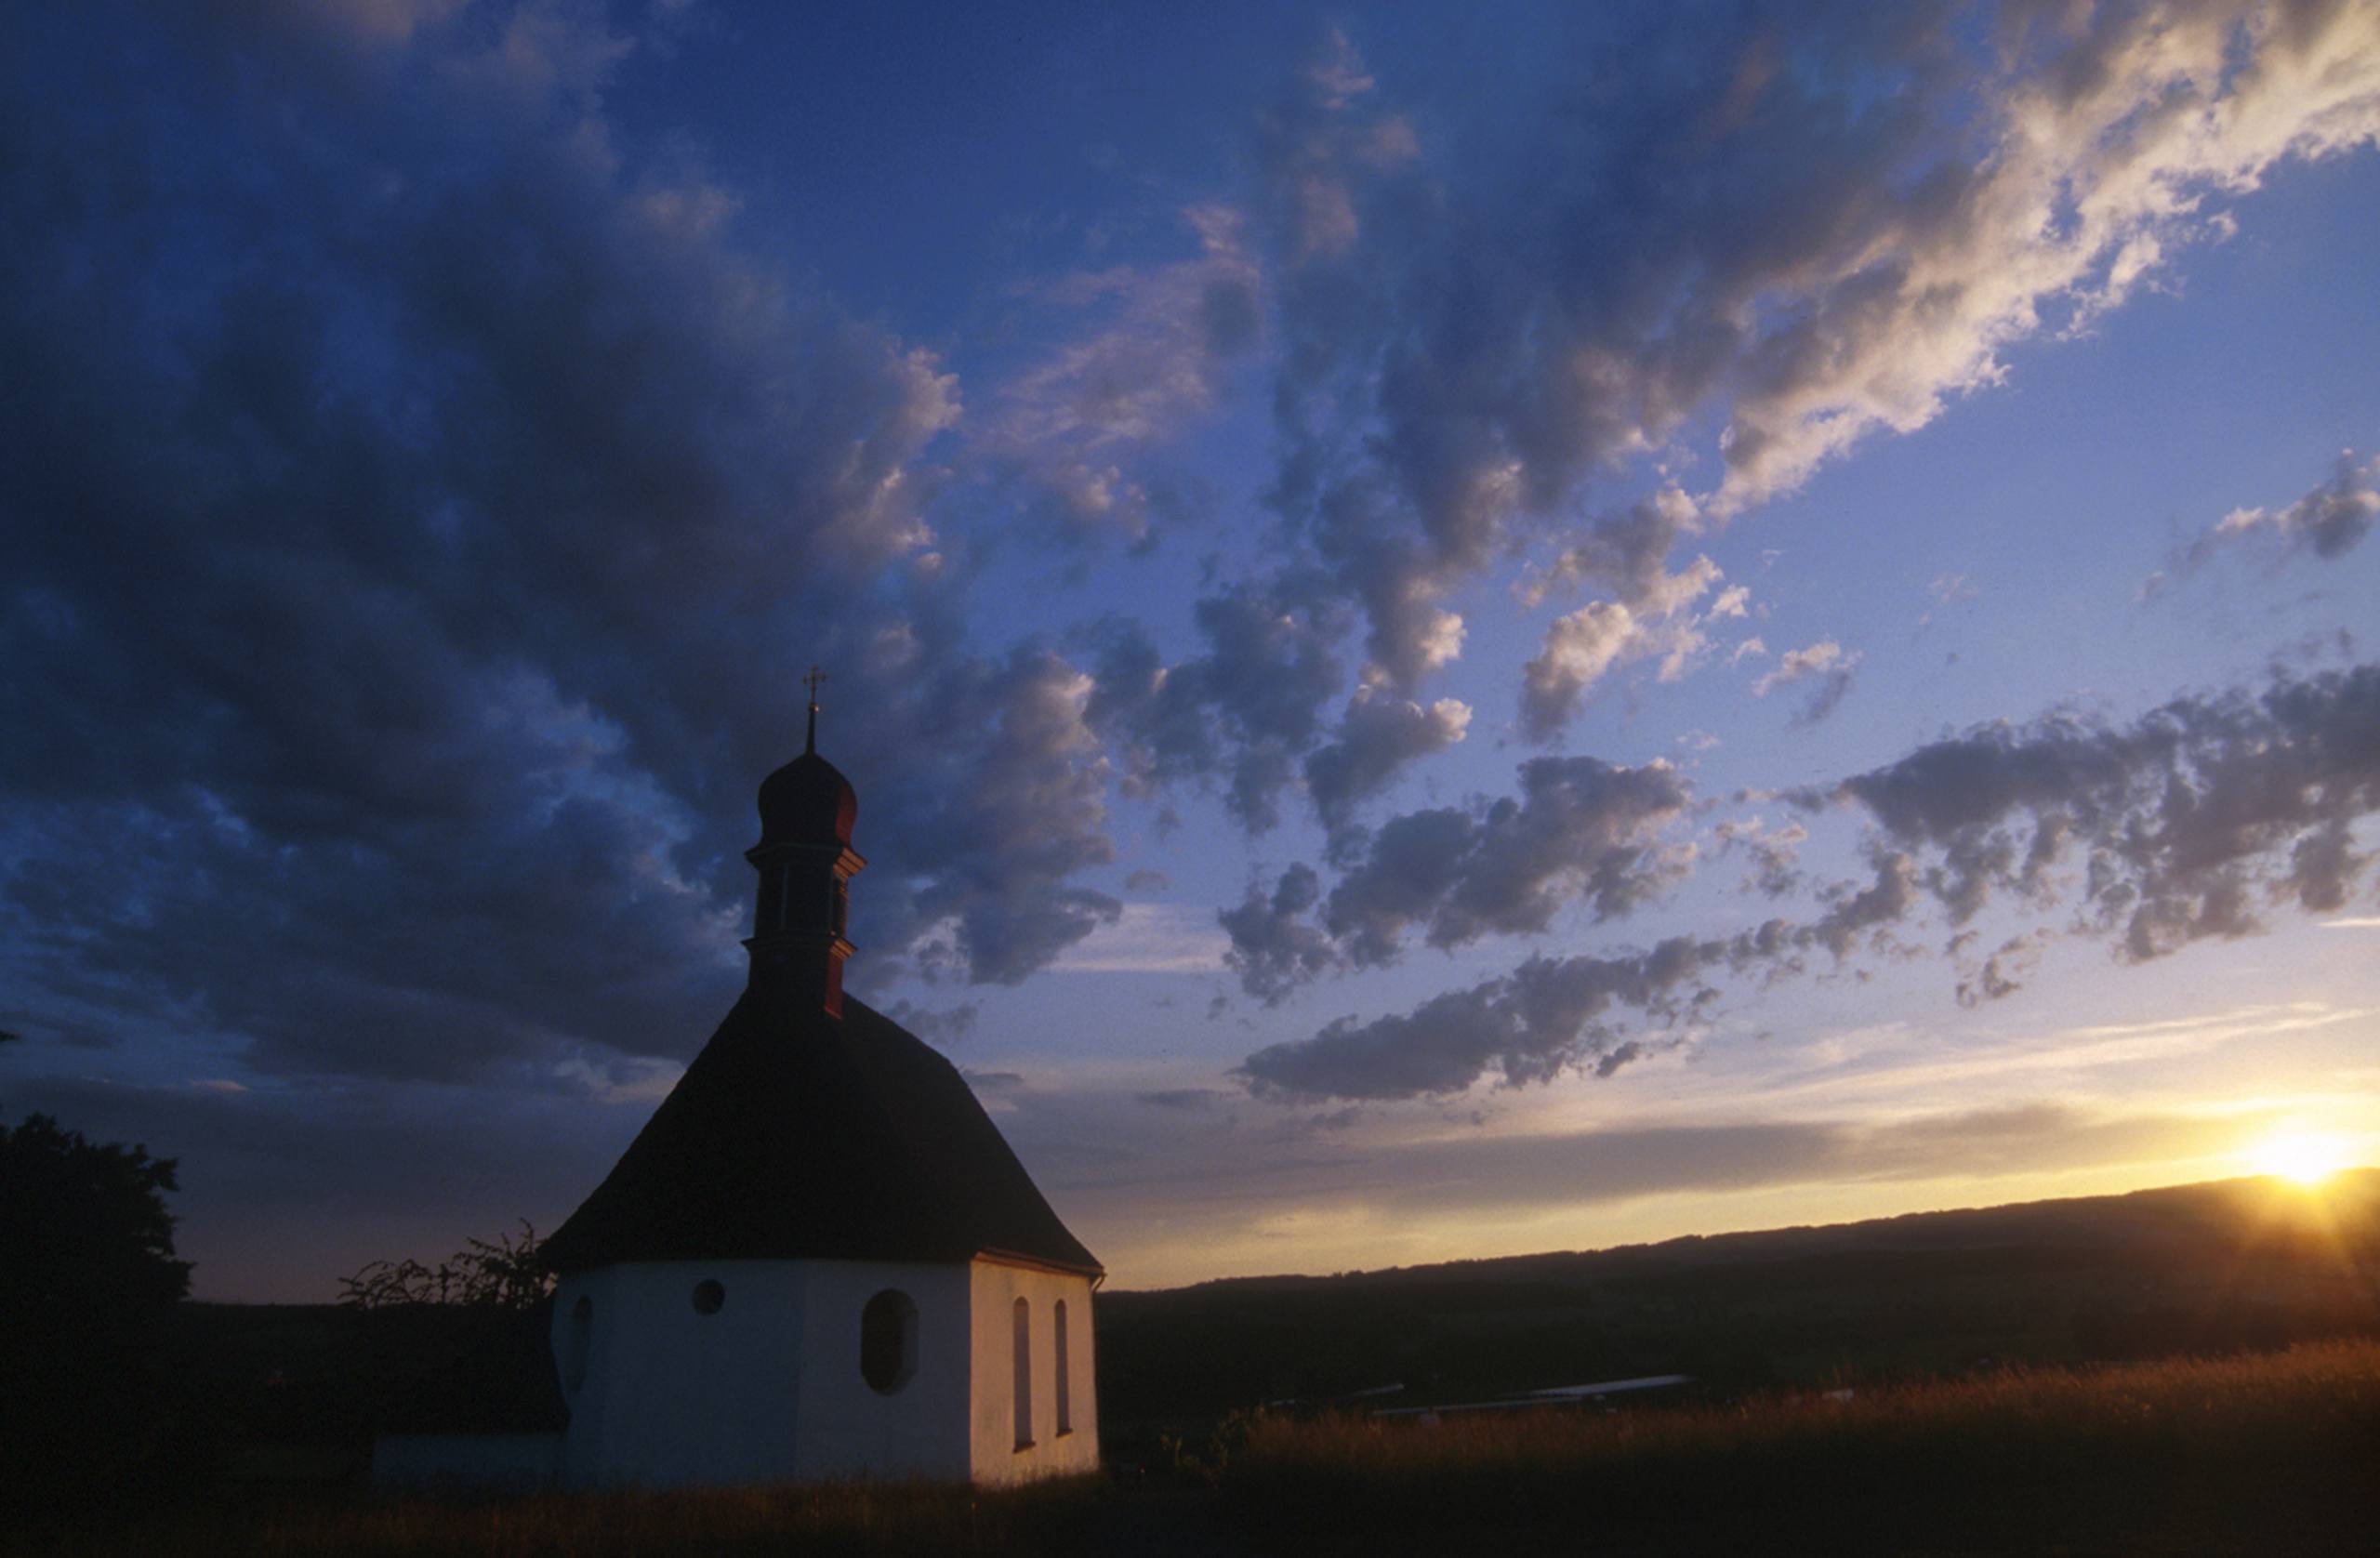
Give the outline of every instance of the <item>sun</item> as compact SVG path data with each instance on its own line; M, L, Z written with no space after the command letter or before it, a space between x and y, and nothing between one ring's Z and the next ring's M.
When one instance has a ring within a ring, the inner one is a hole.
M2244 1155L2258 1172L2308 1186L2317 1184L2350 1163L2350 1148L2345 1138L2333 1134L2291 1131L2275 1134L2250 1147Z

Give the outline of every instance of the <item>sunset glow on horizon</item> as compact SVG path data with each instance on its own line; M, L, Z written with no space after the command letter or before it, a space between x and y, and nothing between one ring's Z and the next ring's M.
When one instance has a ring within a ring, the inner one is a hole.
M2335 1133L2290 1130L2268 1137L2249 1149L2248 1158L2257 1172L2311 1187L2355 1165L2354 1149L2347 1138Z

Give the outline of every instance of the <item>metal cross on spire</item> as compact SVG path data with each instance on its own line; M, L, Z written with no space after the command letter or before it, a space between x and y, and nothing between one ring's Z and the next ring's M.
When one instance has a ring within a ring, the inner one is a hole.
M809 673L800 680L807 685L810 694L808 708L808 726L805 753L814 754L819 704L817 700L818 688L828 679L826 673L814 664Z

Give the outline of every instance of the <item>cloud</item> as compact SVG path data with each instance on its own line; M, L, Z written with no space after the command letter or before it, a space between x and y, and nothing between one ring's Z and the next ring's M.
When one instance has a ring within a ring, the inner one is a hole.
M1126 904L1116 919L1068 948L1050 965L1051 972L1213 972L1223 969L1227 943L1217 931L1211 916L1197 906L1151 904Z
M1712 69L1706 19L1665 10L1581 23L1580 56L1630 63L1501 86L1456 134L1421 135L1409 158L1369 159L1400 86L1334 37L1309 90L1265 118L1252 214L1280 256L1275 290L1285 363L1274 401L1284 447L1274 502L1368 622L1367 654L1403 686L1442 662L1448 593L1510 548L1552 535L1568 571L1623 577L1655 569L1686 523L1721 522L1790 489L1864 439L1928 425L1953 398L2001 383L2016 343L2083 332L2228 221L2218 203L2253 190L2276 164L2337 155L2380 134L2380 32L2364 7L2206 1L2070 10L2022 6L1811 9L1736 43L1739 65L1773 56L1787 37L1797 69ZM1592 524L1574 549L1563 545L1579 490L1599 471L1652 456L1715 419L1724 468L1713 488Z
M1524 717L1548 733L1631 654L1685 660L1717 571L1672 553L1876 430L1912 428L2000 374L2006 347L2116 307L2272 165L2370 140L2377 65L2368 15L2204 5L1955 28L1844 11L1810 16L1797 44L1815 63L1736 92L1679 18L1621 22L1631 65L1503 94L1465 131L1404 114L1343 35L1260 127L1249 188L1186 209L1195 255L1068 276L1033 295L1077 328L989 389L811 285L685 148L641 149L608 108L641 43L625 14L488 6L200 13L71 7L12 27L0 109L0 331L17 395L0 430L10 565L0 610L0 951L15 1030L80 1032L103 1010L132 1029L206 1033L261 1078L503 1081L668 1061L697 1044L735 984L753 783L793 749L800 664L830 665L826 746L863 794L853 975L1013 984L1139 925L1085 877L1115 862L1108 799L1208 786L1253 830L1302 782L1348 869L1333 887L1294 866L1223 927L1243 981L1268 998L1351 959L1544 929L1565 904L1624 915L1681 868L1659 840L1686 787L1648 768L1546 771L1512 801L1412 812L1359 836L1361 809L1462 733L1468 708L1417 688L1462 653L1457 587L1507 558L1544 558L1531 588L1605 591L1554 625ZM2250 926L2261 893L2325 911L2362 881L2361 793L2342 777L2262 795L2275 750L2213 733L2162 772L2148 736L2103 759L2132 777L1957 839L1897 838L1778 945L1855 951L1922 899L1964 918L2005 882L2030 892L2073 851L2137 955ZM1265 562L1207 586L1181 647L1123 619L1005 643L970 612L984 549L946 527L987 470L1129 533L1181 496L1162 463L1258 350L1278 364ZM2233 526L2329 555L2363 535L2370 465L2339 493ZM1585 488L1634 462L1659 474L1650 496L1600 507ZM1695 431L1726 424L1715 487L1688 492ZM1823 719L1848 658L1807 676ZM2094 804L2147 830L2096 828Z
M1856 806L1878 825L1866 849L1868 874L1818 889L1814 916L1771 918L1725 936L1669 938L1649 953L1545 959L1368 1023L1348 1018L1249 1056L1240 1072L1250 1088L1300 1098L1401 1099L1457 1094L1485 1079L1519 1087L1594 1063L1634 1037L1620 1023L1667 1035L1725 999L1725 976L1793 976L1821 951L1841 970L1867 953L1908 954L1907 931L1930 904L1952 925L1957 999L1969 1006L2014 994L2053 935L2103 935L2126 961L2149 961L2200 938L2253 932L2258 904L2289 900L2321 914L2349 903L2371 860L2356 845L2356 825L2380 811L2380 667L2365 666L2224 694L2179 698L2126 727L2103 727L2060 714L2023 726L1998 724L1921 747L1890 765L1783 798L1806 811ZM2074 893L2072 923L2036 927L2004 938L1979 965L1969 959L1969 924L1999 891L2045 908ZM1388 961L1406 921L1433 911L1439 895L1421 892L1403 904L1386 893L1377 941L1360 939L1373 929L1337 912L1353 873L1333 891L1324 918L1355 961ZM1797 891L1788 838L1750 823L1721 827L1721 848L1752 851L1755 890ZM1452 945L1488 925L1473 918L1430 939ZM2080 880L2066 881L2060 868L2080 856ZM1495 929L1530 929L1528 915Z
M1817 680L1803 709L1795 716L1797 724L1815 725L1831 715L1850 689L1854 672L1863 657L1858 652L1847 653L1831 637L1800 649L1787 651L1775 668L1754 680L1753 695L1764 698L1778 688L1811 680Z
M1554 1133L1448 1135L1380 1154L1359 1192L1403 1216L1596 1205L1676 1192L1775 1188L1789 1184L1936 1179L1962 1181L2122 1162L2203 1159L2229 1151L2243 1134L2241 1121L2177 1114L2109 1112L2039 1101L1974 1109L1940 1111L1884 1123L1756 1116L1722 1121Z
M277 1074L471 1076L597 1050L683 1053L701 1040L732 981L753 783L791 753L800 700L791 664L830 664L829 749L860 784L872 865L854 900L862 984L938 925L956 938L917 949L925 965L979 981L1015 981L1117 913L1069 878L1106 860L1104 754L1082 723L1083 677L1046 649L972 650L960 604L965 573L926 518L942 476L927 450L959 422L959 386L932 355L839 310L737 243L735 200L681 156L632 164L612 139L603 93L633 39L537 8L499 9L371 29L297 11L241 19L46 17L12 50L0 186L0 327L26 405L0 429L14 556L1 602L0 912L12 925L11 983L56 1006L88 1000L245 1035L253 1064ZM140 882L137 893L77 891L75 881Z
M1342 964L1344 956L1326 933L1304 918L1320 898L1320 879L1312 867L1300 864L1283 870L1269 896L1251 884L1242 904L1218 912L1217 920L1229 936L1231 945L1225 958L1247 992L1275 1006L1302 984Z
M1465 945L1488 934L1541 933L1561 908L1585 903L1598 921L1627 915L1681 876L1688 856L1661 846L1659 837L1690 802L1690 786L1680 772L1659 759L1633 769L1579 757L1529 759L1519 766L1520 798L1407 813L1383 825L1330 891L1322 916L1332 936L1358 965L1382 965L1399 958L1407 928L1419 925L1428 944L1444 949Z
M1832 884L1818 895L1829 906L1816 920L1796 929L1790 939L1794 945L1817 944L1831 953L1838 964L1851 956L1868 939L1900 922L1915 901L1916 874L1913 860L1908 853L1872 848L1868 853L1872 878L1865 885L1855 880Z
M1392 1100L1458 1094L1489 1075L1511 1088L1547 1081L1565 1071L1618 1053L1598 1020L1616 1003L1674 1023L1690 1011L1704 957L1691 942L1668 941L1644 954L1620 957L1532 957L1511 974L1436 997L1409 1012L1362 1023L1342 1017L1310 1038L1273 1045L1250 1055L1236 1073L1259 1095L1294 1100Z
M1521 705L1523 731L1532 741L1549 741L1570 718L1588 691L1618 662L1661 655L1660 680L1673 680L1683 674L1686 662L1708 645L1698 617L1686 609L1718 580L1721 571L1706 557L1699 557L1688 568L1646 586L1634 608L1619 601L1594 601L1550 625L1540 653L1525 665ZM1730 590L1736 614L1742 614L1739 595Z
M1744 891L1757 891L1771 898L1784 897L1801 888L1804 874L1797 868L1801 848L1809 840L1808 829L1797 822L1772 828L1762 818L1755 816L1739 821L1728 820L1721 823L1712 830L1723 854L1740 851L1751 856L1752 869L1742 884Z
M1400 814L1373 831L1344 838L1344 869L1325 900L1315 869L1300 864L1283 872L1269 897L1252 886L1245 901L1217 917L1233 941L1228 960L1249 993L1276 1005L1302 985L1348 964L1377 967L1401 960L1408 931L1418 927L1427 945L1453 949L1492 934L1535 934L1546 931L1565 906L1583 903L1597 921L1626 916L1678 878L1691 861L1691 847L1664 845L1661 836L1691 802L1691 786L1679 771L1659 759L1633 769L1579 757L1532 759L1518 766L1520 796Z
M2180 697L2127 726L2102 726L2070 716L1980 727L1797 799L1807 807L1830 802L1860 806L1894 842L1928 855L1927 886L1959 923L1973 916L1997 889L2042 900L2054 892L2053 866L2079 858L2083 927L2114 935L2125 958L2147 961L2202 937L2243 935L2257 928L2259 903L2293 899L2309 912L2335 911L2353 894L2369 858L2355 847L2354 825L2380 809L2380 667L2366 665L2299 679L2281 677L2264 691Z
M921 970L961 967L970 982L1017 984L1124 912L1122 904L1107 894L1068 884L1075 874L1114 859L1114 845L1104 830L1106 762L1088 717L1092 680L1054 653L1022 644L1000 666L967 663L947 677L938 701L946 711L944 739L919 743L895 781L895 842L926 857L965 860L968 868L906 883L903 908L914 923L956 927L954 935L913 953Z
M1297 1099L1401 1100L1451 1096L1489 1078L1507 1088L1543 1083L1579 1068L1605 1076L1657 1048L1682 1041L1722 997L1720 976L1761 970L1771 979L1804 971L1807 953L1826 950L1838 966L1890 931L1908 913L1915 897L1913 863L1904 852L1872 852L1872 880L1834 883L1818 895L1827 907L1806 923L1774 918L1728 937L1671 937L1647 951L1554 958L1535 955L1513 972L1440 995L1410 1011L1362 1022L1343 1017L1304 1039L1276 1043L1249 1056L1236 1074L1255 1094ZM1656 1046L1641 1036L1649 1031L1662 1036Z
M1137 540L1149 533L1152 521L1183 505L1183 485L1149 475L1145 459L1214 410L1229 370L1261 345L1263 317L1263 277L1243 239L1244 218L1227 206L1209 204L1181 213L1199 243L1198 257L1148 269L1121 268L1072 275L1039 290L1040 301L1092 315L1099 326L1075 337L998 387L983 426L971 429L970 454L1018 474L1053 495L1067 527L1109 529Z
M1198 600L1193 613L1207 653L1168 665L1144 627L1120 615L1104 618L1080 636L1094 686L1085 712L1093 728L1119 755L1125 793L1151 797L1172 784L1222 782L1226 806L1253 832L1278 822L1276 796L1324 734L1323 704L1342 686L1344 671L1334 647L1345 627L1344 614L1300 577L1277 577L1226 586Z
M1219 786L1227 808L1250 832L1263 832L1280 822L1279 796L1300 778L1327 829L1343 830L1361 803L1386 789L1411 763L1461 741L1473 712L1461 699L1443 698L1426 705L1401 697L1376 668L1360 679L1334 727L1327 723L1324 707L1346 682L1339 648L1351 622L1318 573L1286 569L1217 588L1196 601L1193 619L1206 652L1168 663L1144 627L1121 615L1109 615L1075 636L1097 685L1089 708L1092 723L1120 756L1125 793L1148 799L1178 785Z
M1700 529L1701 513L1695 500L1673 483L1633 504L1601 513L1564 546L1551 563L1525 572L1518 593L1522 604L1534 607L1548 594L1592 582L1604 587L1622 605L1663 614L1682 603L1673 597L1680 582L1667 573L1666 561L1677 540ZM1742 616L1743 587L1738 587L1712 612L1714 616Z
M1841 646L1836 640L1828 638L1806 647L1787 652L1775 669L1763 675L1753 685L1754 696L1765 697L1777 688L1831 671L1846 660ZM1857 655L1848 657L1856 663Z
M1133 1095L1137 1102L1149 1107L1173 1111L1204 1110L1229 1101L1233 1095L1218 1089L1192 1088L1140 1091Z
M2330 478L2277 513L2259 507L2235 509L2173 556L2163 570L2150 575L2140 588L2139 598L2145 601L2165 592L2231 546L2264 540L2281 548L2285 555L2307 551L2325 561L2341 557L2361 541L2380 517L2380 456L2357 465L2353 450L2343 451Z
M1972 971L1963 970L1956 995L1960 1005L1970 1008L2014 994L2022 987L2017 976L2028 973L2039 964L2044 935L2017 935L2003 942Z
M1311 752L1304 763L1308 792L1326 827L1337 832L1350 822L1355 806L1383 790L1409 762L1448 748L1462 740L1473 714L1469 706L1454 698L1440 699L1426 707L1368 683L1357 688L1330 743Z

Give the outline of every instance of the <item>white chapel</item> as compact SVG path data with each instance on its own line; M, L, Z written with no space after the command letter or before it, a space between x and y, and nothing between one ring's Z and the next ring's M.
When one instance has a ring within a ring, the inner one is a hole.
M927 1476L999 1485L1098 1466L1091 1299L1104 1270L1058 1219L949 1060L842 990L849 880L866 863L850 846L857 798L843 775L817 754L814 701L806 752L767 777L760 791L761 838L747 854L760 875L747 988L613 1170L544 1247L559 1277L551 1340L569 1413L561 1472L569 1484L662 1486L854 1476Z

